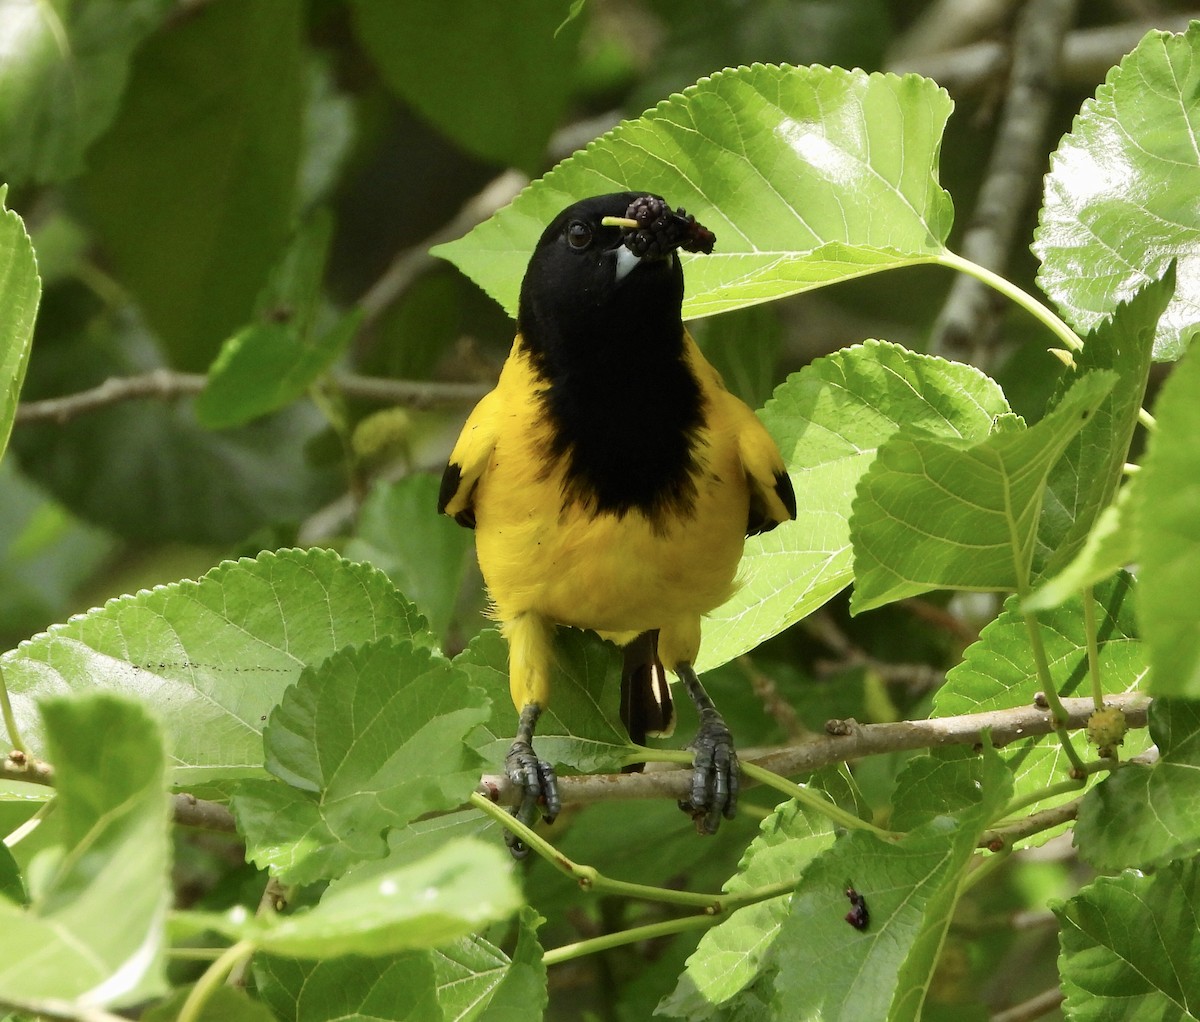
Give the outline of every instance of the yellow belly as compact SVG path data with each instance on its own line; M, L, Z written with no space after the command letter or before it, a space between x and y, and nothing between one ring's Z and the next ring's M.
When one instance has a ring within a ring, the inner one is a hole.
M723 603L731 594L743 546L749 502L747 484L732 445L706 444L703 469L696 475L697 497L690 517L666 518L655 524L642 512L592 514L576 502L563 507L561 464L546 474L543 461L529 448L539 442L535 436L501 436L476 495L476 539L479 562L500 620L509 620L530 611L558 623L592 629L620 639L654 628L670 628L692 621Z

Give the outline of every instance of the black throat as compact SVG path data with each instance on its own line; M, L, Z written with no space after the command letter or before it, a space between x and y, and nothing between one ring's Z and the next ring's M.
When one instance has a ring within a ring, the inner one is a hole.
M628 301L637 294L625 294L619 308L577 309L573 316L538 316L536 310L524 310L520 323L524 347L543 383L540 398L552 427L549 456L566 461L563 503L578 502L593 513L643 513L659 528L668 516L691 516L696 498L697 453L704 416L702 391L686 360L678 302L662 302L662 295L645 295L652 301Z

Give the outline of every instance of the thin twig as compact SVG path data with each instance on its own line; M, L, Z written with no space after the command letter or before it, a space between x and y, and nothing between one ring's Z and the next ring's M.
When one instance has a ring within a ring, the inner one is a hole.
M95 387L66 396L22 403L18 405L15 416L15 425L49 421L63 424L77 416L127 401L148 398L166 401L198 394L205 386L207 379L206 375L178 372L166 369L158 369L145 373L128 377L112 377Z
M232 833L236 832L235 820L229 808L221 803L200 799L188 793L171 794L173 820L180 825L213 831ZM55 782L54 769L48 762L14 750L0 764L0 778L53 787Z
M1043 141L1055 94L1062 41L1074 18L1079 0L1028 0L1018 16L1013 42L1012 68L1003 110L974 214L961 242L961 254L972 262L1002 274L1029 200L1040 178L1038 171L1045 160ZM1003 306L995 293L971 276L957 275L948 298L932 330L929 352L981 365L990 360Z
M145 399L167 401L198 395L208 382L205 375L158 369L142 374L126 377L112 377L95 387L65 396L21 403L16 410L15 424L22 425L38 422L65 423L79 416L127 401ZM421 409L439 406L472 404L490 388L483 384L377 378L348 373L336 373L332 378L332 385L346 397Z
M824 766L878 754L944 746L981 744L985 730L990 733L992 744L998 747L1023 739L1049 734L1054 730L1051 714L1042 708L1032 706L924 720L861 725L854 721L830 721L837 734L815 737L795 746L743 751L739 758L786 777L807 773ZM576 805L603 801L665 798L679 800L690 794L691 770L670 769L624 774L600 774L559 777L559 785L563 803ZM490 774L483 777L477 790L499 805L517 805L519 794L504 775ZM1122 709L1130 727L1145 727L1149 698L1135 693L1108 697L1107 702ZM1090 698L1062 699L1067 728L1083 728L1094 708Z

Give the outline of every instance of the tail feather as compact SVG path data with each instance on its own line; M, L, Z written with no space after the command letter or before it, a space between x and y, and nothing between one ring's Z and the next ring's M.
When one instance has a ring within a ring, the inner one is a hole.
M674 731L675 719L674 708L666 673L657 651L658 630L644 632L624 647L624 660L622 673L620 715L633 743L643 745L648 735L667 737ZM631 769L640 770L642 765L636 765Z

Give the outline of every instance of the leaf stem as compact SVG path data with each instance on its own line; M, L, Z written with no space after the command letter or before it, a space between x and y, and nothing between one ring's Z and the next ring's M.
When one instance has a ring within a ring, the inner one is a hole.
M225 978L237 965L251 956L257 948L250 940L243 940L229 947L218 957L212 963L195 984L183 1004L177 1017L177 1022L197 1022L210 997L223 982Z
M1054 729L1072 766L1072 773L1083 777L1087 772L1087 768L1073 745L1070 735L1066 728L1068 715L1055 688L1038 621L1035 614L1026 611L1022 616L1025 622L1043 696L1050 709Z
M1086 587L1082 592L1088 666L1091 683L1093 701L1097 711L1104 708L1104 696L1099 661L1098 638L1098 626L1092 585Z
M1083 343L1077 334L1055 313L1040 301L1000 275L949 250L945 250L934 259L937 263L974 277L1016 303L1049 329L1072 352L1082 352Z
M699 914L662 921L592 938L561 946L545 952L542 960L546 966L556 965L591 954L636 942L680 933L689 930L709 927L717 921L718 917L706 914Z
M10 849L14 847L21 841L33 833L55 809L58 803L56 797L52 797L45 802L26 820L3 839L4 846Z
M849 829L866 830L885 840L895 839L896 835L856 816L822 797L811 790L782 776L753 763L742 763L741 767L743 774L792 798L805 807L825 816L836 825Z
M606 876L592 866L576 863L503 808L497 806L481 793L473 792L469 799L470 803L491 817L502 826L520 838L523 843L560 871L576 880L583 889L691 907L699 907L712 914L719 913L721 905L721 896L668 889L618 880Z
M11 747L25 755L29 756L29 751L23 739L16 721L4 676L3 668L0 664L0 707Z

